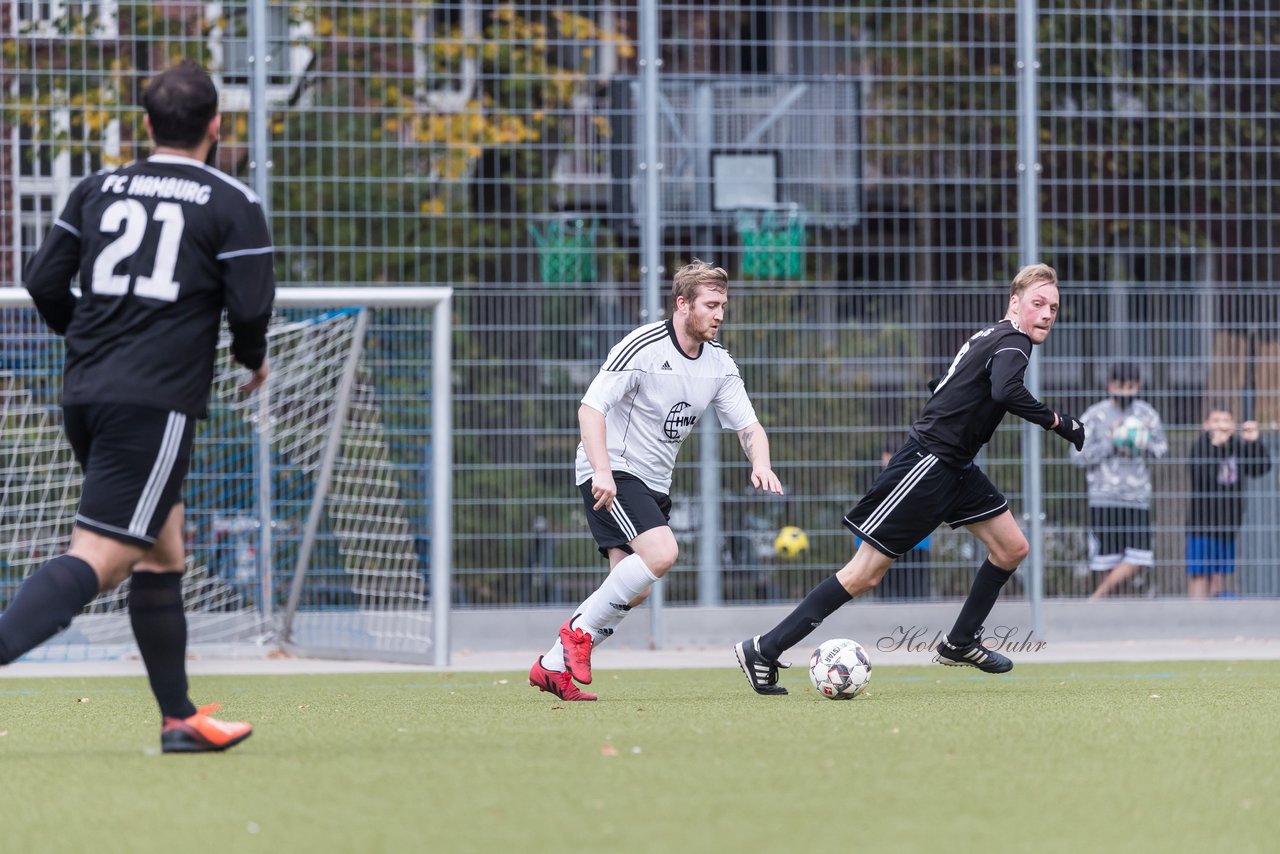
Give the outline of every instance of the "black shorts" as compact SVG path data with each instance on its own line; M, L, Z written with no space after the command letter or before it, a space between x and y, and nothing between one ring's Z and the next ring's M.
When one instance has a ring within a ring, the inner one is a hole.
M617 493L610 509L593 510L595 500L590 479L579 485L586 509L590 528L601 554L607 558L609 549L619 548L628 553L634 553L629 543L642 533L653 528L667 526L671 509L670 496L650 489L642 480L626 472L615 472L614 477Z
M1008 502L975 463L960 469L946 464L913 439L909 439L893 457L865 496L844 518L844 524L858 536L889 557L898 558L910 550L944 522L954 529L993 518L1008 509Z
M1130 507L1104 507L1092 506L1090 510L1089 554L1091 570L1099 572L1107 571L1122 562L1140 566L1154 566L1153 539L1149 509Z
M127 404L100 403L64 406L64 430L84 474L81 497L76 524L115 540L147 548L153 545L172 508L181 501L181 488L188 469L195 421L180 413Z

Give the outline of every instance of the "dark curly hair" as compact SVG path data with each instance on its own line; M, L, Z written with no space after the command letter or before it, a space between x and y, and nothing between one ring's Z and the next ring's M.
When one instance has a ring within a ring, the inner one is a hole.
M186 149L194 148L202 141L209 123L218 112L218 95L212 80L206 70L192 60L184 60L151 78L142 96L142 104L150 119L153 138L157 145Z

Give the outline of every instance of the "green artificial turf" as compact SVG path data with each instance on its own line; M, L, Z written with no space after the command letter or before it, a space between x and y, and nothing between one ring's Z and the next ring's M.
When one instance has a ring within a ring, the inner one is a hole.
M224 718L253 721L254 737L226 754L163 756L158 753L158 721L144 679L4 679L0 684L0 837L5 852L110 852L603 852L901 851L906 852L1272 852L1280 845L1280 662L1023 665L1004 677L942 667L876 668L867 695L845 703L825 700L812 691L801 668L784 674L788 697L757 697L729 661L723 670L599 671L597 703L562 703L529 687L522 673L197 678L196 700L221 699Z

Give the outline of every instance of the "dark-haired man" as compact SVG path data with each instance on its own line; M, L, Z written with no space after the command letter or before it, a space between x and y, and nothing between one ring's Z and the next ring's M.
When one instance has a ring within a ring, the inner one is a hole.
M266 332L274 297L271 239L260 201L248 187L207 165L219 135L218 95L208 73L188 60L154 76L144 92L145 124L157 147L151 158L85 178L72 192L66 206L24 273L24 283L49 328L66 337L63 396L64 430L85 476L70 548L30 575L0 619L0 665L11 662L61 630L96 596L131 578L128 604L132 628L162 715L161 747L164 752L222 751L250 737L251 725L212 718L213 705L197 708L188 697L185 661L187 634L181 587L184 564L182 484L187 470L196 419L206 417L222 313L227 312L234 357L252 372L242 391L256 390L268 376ZM81 295L74 295L70 284L78 273Z

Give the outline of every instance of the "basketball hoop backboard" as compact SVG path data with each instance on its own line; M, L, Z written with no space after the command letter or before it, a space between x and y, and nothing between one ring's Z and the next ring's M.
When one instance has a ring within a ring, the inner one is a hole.
M778 151L719 151L711 151L712 199L713 210L726 211L746 209L767 210L779 207L779 171L780 159Z

